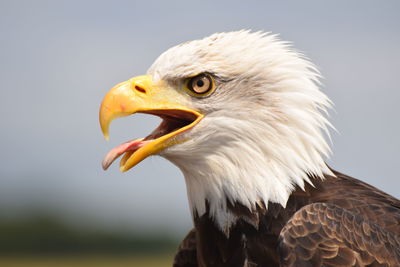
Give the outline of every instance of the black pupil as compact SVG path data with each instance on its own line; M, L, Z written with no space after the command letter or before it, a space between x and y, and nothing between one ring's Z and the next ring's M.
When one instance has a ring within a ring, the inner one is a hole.
M196 81L196 85L199 87L205 86L204 85L204 81L201 79L200 79Z

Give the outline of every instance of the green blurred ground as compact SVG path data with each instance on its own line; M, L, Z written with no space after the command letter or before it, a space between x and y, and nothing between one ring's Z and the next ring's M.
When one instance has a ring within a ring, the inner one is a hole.
M115 256L75 256L77 257L70 256L54 257L56 256L48 257L37 257L33 256L27 257L0 257L0 266L9 267L161 267L172 266L173 254L156 254L154 255L142 255L128 256L124 255L119 257Z
M112 267L156 267L171 266L174 254L182 237L174 236L165 231L139 232L125 231L121 229L110 231L90 229L84 226L72 227L53 216L41 216L32 218L14 219L0 218L0 267L11 267Z

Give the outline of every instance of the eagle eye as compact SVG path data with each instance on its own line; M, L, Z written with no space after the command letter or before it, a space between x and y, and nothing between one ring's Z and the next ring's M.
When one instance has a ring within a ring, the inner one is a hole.
M213 77L211 75L204 73L188 78L186 82L185 83L185 87L190 94L194 96L201 97L209 95L214 89L215 85Z

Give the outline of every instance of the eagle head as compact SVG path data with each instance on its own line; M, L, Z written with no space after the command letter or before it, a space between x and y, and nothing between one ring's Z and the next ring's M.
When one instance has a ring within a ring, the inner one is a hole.
M100 109L100 122L103 133L108 139L108 126L113 119L136 113L144 113L159 116L162 120L161 124L147 137L129 141L111 150L103 161L103 168L107 169L116 158L123 154L119 168L125 172L150 155L160 155L178 166L184 175L193 216L201 216L207 211L221 229L227 230L235 221L235 217L226 206L238 203L252 210L259 205L267 206L270 201L285 206L290 194L296 186L304 188L305 183L311 183L309 176L321 177L331 173L324 160L331 150L324 137L330 125L325 116L327 110L331 104L327 96L319 90L319 73L313 65L287 43L279 40L276 35L259 32L238 31L225 33L217 33L203 39L187 42L171 48L159 56L145 75L132 78L115 86L105 96Z

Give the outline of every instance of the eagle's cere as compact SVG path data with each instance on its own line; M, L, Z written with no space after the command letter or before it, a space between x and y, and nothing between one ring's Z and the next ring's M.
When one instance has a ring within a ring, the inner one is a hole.
M304 223L305 228L315 223L314 236L324 230L319 221L307 221L307 214L301 217L303 213L317 214L331 209L338 213L361 217L363 224L388 228L368 210L368 204L379 205L385 211L384 203L397 207L392 213L390 228L387 233L388 237L399 235L400 227L400 203L376 189L331 170L323 160L331 153L325 137L329 136L328 130L331 126L325 116L332 103L319 89L319 74L314 65L287 43L279 40L276 35L259 32L240 31L225 33L218 33L203 39L184 43L167 50L152 65L146 75L133 78L114 87L103 100L100 112L100 121L104 134L108 137L108 126L112 119L139 112L160 116L163 122L147 137L130 141L112 150L102 162L105 169L119 156L124 154L121 163L121 170L126 171L148 156L156 154L164 157L178 166L184 174L195 227L182 244L175 261L176 266L273 266L279 263L286 266L302 266L302 262L314 261L316 265L334 263L343 257L359 267L366 262L392 265L400 262L399 239L387 251L393 260L383 260L366 248L347 244L339 235L316 240L308 241L307 229L302 229L301 239L288 233L299 233L298 224ZM372 200L365 200L362 214L357 208L354 198L362 199L374 193ZM341 202L334 199L345 197L352 189L360 194ZM329 256L324 255L324 245L337 252ZM306 255L299 255L298 245L307 250ZM316 206L315 202L329 203L329 205ZM216 247L217 252L206 246ZM187 249L188 241L193 247Z

